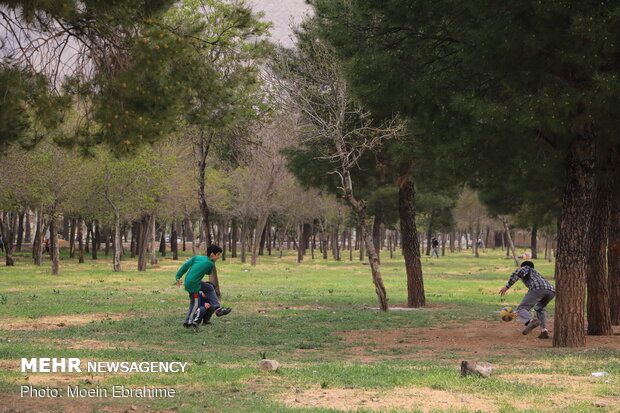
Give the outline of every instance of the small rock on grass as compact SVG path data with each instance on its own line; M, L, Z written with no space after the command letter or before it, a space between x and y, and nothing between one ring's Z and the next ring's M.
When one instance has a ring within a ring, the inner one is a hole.
M493 366L487 362L465 361L461 361L461 376L465 377L469 375L478 375L484 377L488 377L491 375Z
M279 368L279 364L277 361L273 360L264 359L260 361L259 366L260 370L267 371L275 371Z
M607 407L607 403L605 401L599 400L600 401L593 402L593 405L600 408Z

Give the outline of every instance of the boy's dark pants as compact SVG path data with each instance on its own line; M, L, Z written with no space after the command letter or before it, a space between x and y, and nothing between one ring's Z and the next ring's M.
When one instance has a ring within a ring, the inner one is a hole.
M203 305L199 307L195 316L194 321L197 324L204 320L205 321L209 321L215 311L220 307L220 303L216 294L215 289L212 283L208 282L201 282L201 290L206 296L206 301L211 305L207 310Z

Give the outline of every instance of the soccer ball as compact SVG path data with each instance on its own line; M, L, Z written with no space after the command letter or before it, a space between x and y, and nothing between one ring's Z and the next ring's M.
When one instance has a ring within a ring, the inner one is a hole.
M515 318L516 314L511 307L504 307L500 312L500 316L502 320L507 322L511 321Z

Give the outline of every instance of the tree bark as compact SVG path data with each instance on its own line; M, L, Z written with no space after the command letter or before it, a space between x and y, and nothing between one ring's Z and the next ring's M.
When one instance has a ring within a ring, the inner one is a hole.
M419 239L415 219L415 193L413 181L407 177L401 177L397 183L399 187L399 211L401 240L402 252L404 257L407 276L407 302L409 307L416 308L425 306L425 295L422 268L420 258L420 252Z
M50 215L50 252L52 264L52 275L59 275L59 255L58 240L57 219L54 209Z
M510 232L507 220L506 219L502 217L501 220L504 226L507 235L508 241L508 247L512 252L512 256L514 260L517 267L519 267L520 264L518 258L516 254L515 249L512 238Z
M85 254L84 247L84 241L83 230L84 224L82 219L80 215L77 220L78 224L77 235L78 239L79 257L77 262L81 264L84 263L84 258Z
M297 262L300 263L303 259L303 234L304 226L301 222L298 226L298 238L297 253L298 251L297 258Z
M267 214L263 214L258 217L257 226L255 231L255 235L253 240L251 258L251 266L257 266L257 256L260 247L261 241L264 241L264 238L263 238L268 216Z
M158 262L156 254L157 251L156 246L157 239L156 234L156 218L154 214L152 214L149 224L150 224L150 230L149 234L150 238L150 261L151 265L156 265Z
M21 252L22 244L23 240L24 224L25 212L21 211L18 216L18 221L17 236L15 250L17 252Z
M231 258L235 258L237 257L237 253L238 231L238 222L236 218L233 218L231 224Z
M166 256L166 242L165 237L166 227L165 222L162 226L162 230L160 240L159 251L163 258L164 257Z
M591 244L589 248L587 280L587 320L588 324L587 331L589 335L613 335L613 330L610 315L610 306L606 264L608 235L609 236L611 191L609 178L605 177L605 182L596 182L595 207L592 212L592 222L590 230Z
M246 220L243 220L241 228L241 246L240 244L241 252L241 263L245 263L246 261L246 250L247 230L247 225Z
M32 240L31 233L31 226L30 217L31 213L30 209L26 209L26 214L25 233L25 239L24 241L29 244Z
M123 249L122 248L122 244L120 224L120 214L118 210L115 210L114 219L114 228L113 257L113 272L121 272L121 257Z
M93 260L97 260L98 245L99 231L99 227L97 219L96 221L95 219L92 229L91 250Z
M531 248L532 259L537 259L537 241L538 229L538 225L539 224L535 223L532 228L531 236L531 240L530 244Z
M37 214L35 229L35 234L33 242L33 255L34 265L41 266L42 264L42 250L43 228L43 218L42 209L40 206L36 211L36 216Z
M139 225L139 232L136 244L138 259L138 271L146 271L147 257L148 240L150 217L148 214L144 214L141 219Z
M196 144L198 173L199 195L199 202L203 223L203 228L205 228L206 236L206 242L207 248L212 242L211 234L209 229L210 219L209 221L210 214L210 210L206 201L205 184L206 160L214 134L213 132L209 133L209 137L205 137L205 131L201 131Z
M173 256L173 260L178 260L178 256L177 229L177 219L176 215L173 215L171 226L171 239L170 237L171 251Z
M348 235L348 239L349 255L349 261L353 261L353 254L352 235L352 228L349 228L347 231Z
M373 230L373 240L378 259L380 264L381 241L381 230L382 220L381 216L378 212L374 217Z
M456 232L454 231L452 231L450 235L450 239L449 244L450 252L453 253L455 252L455 246Z
M595 207L593 200L594 184L594 138L582 133L571 144L567 165L567 173L558 228L558 236L557 257L555 266L556 296L553 343L553 347L585 347L584 304L588 267L588 250L591 245L590 231L592 211Z
M612 200L609 235L608 264L608 283L610 308L610 316L612 325L620 325L620 197L614 196Z
M379 306L382 311L388 311L388 299L385 287L382 280L377 252L374 247L374 241L371 233L368 227L366 208L365 204L357 200L353 194L353 188L350 173L346 168L343 174L343 183L344 197L351 206L356 214L361 227L362 234L368 253L372 277L376 292L379 302Z
M69 257L71 258L75 258L75 248L76 226L76 220L77 219L73 218L70 220L69 251Z
M15 235L15 231L17 216L18 214L14 212L5 212L0 215L0 235L2 236L4 245L5 253L5 262L6 266L14 266L15 264L13 256L13 246Z

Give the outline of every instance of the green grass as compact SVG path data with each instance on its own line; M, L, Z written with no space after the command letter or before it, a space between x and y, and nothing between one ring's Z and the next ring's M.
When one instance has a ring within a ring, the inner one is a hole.
M426 295L429 307L423 310L379 312L368 267L357 260L336 262L319 258L298 264L292 251L283 258L261 257L256 268L232 259L217 262L224 304L234 308L233 313L195 331L181 328L187 309L187 294L174 285L174 274L188 253L175 262L166 256L157 267L137 273L135 260L123 260L126 272L112 273L110 259L100 252L98 260L79 265L63 251L60 276L51 276L48 260L41 268L33 265L28 253L18 253L16 267L0 267L0 400L5 396L33 410L63 410L60 400L19 399L19 386L33 381L54 387L61 374L52 375L19 373L16 361L23 357L72 357L104 361L188 361L187 373L149 374L67 375L70 384L107 387L114 385L174 387L179 394L173 399L88 399L85 410L126 409L133 405L144 411L305 412L332 411L328 402L315 407L302 401L299 406L283 401L299 393L302 398L310 391L330 397L338 391L389 392L412 388L491 401L494 411L537 411L526 401L553 398L556 392L572 393L571 383L551 384L534 380L510 380L513 374L573 377L587 384L577 397L555 407L557 411L612 411L619 396L620 353L617 348L575 349L539 349L535 352L511 349L508 358L504 352L509 343L499 342L483 359L494 363L497 374L488 379L459 377L458 365L465 351L475 352L466 342L455 343L441 350L423 339L429 328L451 329L482 320L501 328L497 313L506 303L516 306L527 289L517 284L506 298L496 295L513 270L513 263L502 253L489 251L477 260L468 251L432 260L423 257ZM384 253L381 269L391 305L406 304L406 279L402 257L397 254L391 261ZM256 368L262 355L279 361L282 366L276 373L263 373ZM418 399L405 407L385 407L386 411L426 410ZM548 278L552 278L553 264L538 260L537 269ZM466 405L447 405L439 411L476 411ZM606 399L609 407L593 408L592 398ZM357 400L351 400L350 411L369 409ZM592 371L609 371L605 378L590 377ZM395 336L391 342L381 342L381 337ZM42 328L16 329L31 324ZM75 322L80 315L91 322ZM72 317L61 327L63 316ZM553 317L553 301L548 311Z

